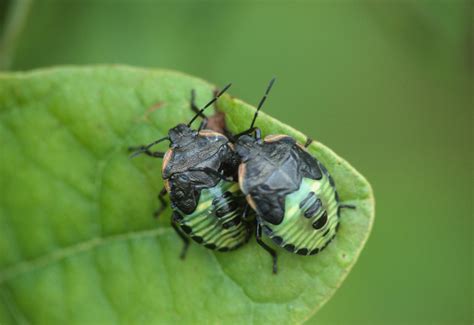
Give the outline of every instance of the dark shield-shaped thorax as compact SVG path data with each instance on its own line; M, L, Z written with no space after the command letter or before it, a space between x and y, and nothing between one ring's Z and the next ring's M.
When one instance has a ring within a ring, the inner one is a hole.
M245 163L244 168L241 168L240 183L243 193L249 196L251 201L259 216L265 220L273 224L279 224L283 219L285 212L285 196L299 190L303 178L321 179L322 175L316 159L299 146L293 138L284 135L267 137L263 143L254 148L255 151Z
M194 137L193 141L186 141L186 145L178 146L167 151L163 163L162 175L167 185L172 203L185 213L192 213L195 209L199 201L200 191L205 188L213 187L221 180L216 174L205 171L206 168L219 173L228 160L232 158L232 152L228 144L228 139L224 136L215 132L205 130L200 132Z

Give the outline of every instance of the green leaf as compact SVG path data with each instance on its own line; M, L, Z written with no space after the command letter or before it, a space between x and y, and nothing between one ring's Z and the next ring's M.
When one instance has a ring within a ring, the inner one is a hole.
M356 261L369 235L374 215L374 202L370 184L347 163L322 144L315 142L309 148L326 166L335 179L342 201L358 206L356 210L344 210L339 234L324 252L312 257L302 257L279 250L279 275L271 274L271 259L254 241L232 253L215 253L198 245L192 245L184 262L178 258L182 243L169 226L169 211L158 221L151 216L158 203L155 197L162 185L159 160L143 156L129 160L127 146L147 143L165 135L169 128L190 118L189 100L191 88L196 90L198 103L203 104L212 97L213 86L199 79L175 72L115 66L78 67L69 67L0 75L0 185L2 190L0 212L0 323L62 324L67 323L222 323L301 323L312 315L333 295ZM255 108L225 95L218 103L218 108L226 113L227 126L234 132L246 129ZM287 133L303 142L306 136L262 113L257 123L265 133Z

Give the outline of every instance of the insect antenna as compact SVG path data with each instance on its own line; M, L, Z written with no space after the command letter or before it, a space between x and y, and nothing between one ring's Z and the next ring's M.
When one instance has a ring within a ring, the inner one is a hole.
M153 146L161 142L166 140L170 140L169 136L168 136L161 138L147 145L142 147L138 150L131 154L129 158L131 159L137 156L142 153L147 151Z
M233 84L230 83L224 87L218 94L216 94L214 98L209 102L201 109L196 114L190 121L187 125L189 128L191 125L197 118L199 116L203 113L203 111L215 102L222 94L226 92L229 87Z
M253 129L254 125L258 115L259 111L263 105L274 83L276 79L275 77L271 79L263 97L261 99L258 105L251 124L249 130Z

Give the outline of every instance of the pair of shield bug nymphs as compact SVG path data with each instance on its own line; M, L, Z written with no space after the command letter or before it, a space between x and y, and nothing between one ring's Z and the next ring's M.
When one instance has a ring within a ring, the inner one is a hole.
M304 146L288 135L269 135L262 139L260 129L254 126L260 111L275 80L272 78L256 110L249 128L236 135L221 133L207 128L208 120L203 112L210 106L229 88L230 84L217 93L214 98L200 110L194 103L194 95L192 91L191 108L196 114L187 124L180 124L169 130L168 135L145 146L130 148L136 150L132 157L142 153L154 157L163 159L162 176L165 184L158 197L162 206L154 213L158 217L168 206L164 196L169 193L172 210L171 225L184 242L181 258L185 256L190 238L207 248L223 252L233 250L247 243L254 233L258 244L273 257L273 273L277 273L277 252L261 239L264 235L271 239L274 243L292 253L303 255L313 255L323 250L334 238L338 229L341 209L356 207L340 203L333 178L319 161L306 150L312 140L308 139ZM151 147L163 141L169 141L170 147L166 152L150 151ZM197 130L192 129L191 125L200 116L203 120Z

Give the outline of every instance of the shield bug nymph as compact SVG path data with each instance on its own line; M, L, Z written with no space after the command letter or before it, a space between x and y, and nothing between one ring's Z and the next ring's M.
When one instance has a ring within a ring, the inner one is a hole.
M206 129L207 119L203 113L211 105L229 88L230 84L216 94L213 99L199 110L194 103L194 92L191 101L191 107L196 114L187 124L180 124L170 129L167 136L157 140L145 146L130 148L137 151L131 157L143 153L149 156L163 159L162 168L162 177L164 181L164 187L160 192L158 197L161 203L161 208L155 213L156 217L163 212L167 204L163 197L168 193L170 197L172 211L171 224L184 243L181 255L183 259L189 244L188 236L198 243L210 249L221 251L227 251L235 249L246 243L251 235L251 229L242 217L244 213L245 199L236 180L236 173L238 162L238 157L233 150L228 138L220 133ZM151 147L163 141L169 141L171 147L165 152L151 152ZM204 118L197 130L192 130L191 125L199 117Z
M254 127L259 112L275 80L272 79L255 113L249 129L236 136L236 150L242 161L239 167L239 183L248 203L256 213L256 238L258 243L273 256L273 272L277 273L277 253L269 246L262 241L262 234L268 236L277 245L292 253L303 255L313 255L323 250L334 238L339 226L340 208L354 208L354 206L341 204L338 197L335 182L327 170L318 159L309 153L306 149L311 143L309 137L304 146L288 135L269 135L262 140L260 129Z

